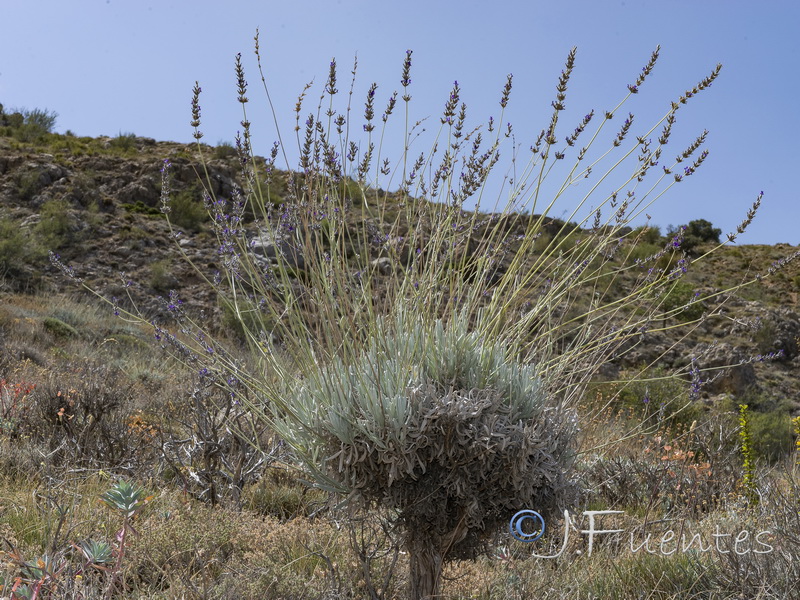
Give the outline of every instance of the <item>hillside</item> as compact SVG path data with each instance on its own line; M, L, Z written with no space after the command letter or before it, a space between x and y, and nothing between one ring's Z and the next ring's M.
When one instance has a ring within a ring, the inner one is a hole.
M189 316L208 319L208 328L227 341L233 352L244 348L235 322L203 278L213 278L221 260L203 201L196 147L127 135L98 139L43 133L26 138L0 126L0 479L0 533L12 547L65 560L71 553L55 550L82 535L96 535L94 523L118 526L92 501L119 476L159 490L154 509L136 522L144 541L134 542L126 577L132 597L199 598L262 598L266 588L278 598L378 597L375 582L406 559L378 513L363 521L342 517L320 490L308 490L286 445L234 401L157 349L148 321L176 325L169 304L180 297ZM673 322L700 317L707 307L693 301L694 293L730 289L760 273L769 276L724 295L724 313L704 320L689 339L645 330L622 357L606 365L585 403L584 446L600 448L616 436L621 442L603 452L589 452L577 465L585 490L582 506L624 510L646 519L662 510L679 519L695 519L708 535L743 503L737 405L748 403L755 460L764 472L794 463L795 435L790 418L800 416L800 276L797 247L741 245L722 248L707 260L690 263L714 243L695 239L687 258L690 267L665 301L678 308ZM695 585L752 591L765 581L792 581L797 563L748 569L737 563L713 566L677 555L654 564L624 561L612 571L582 560L575 540L559 569L535 566L499 543L481 568L466 560L451 567L448 597L506 597L523 598L546 585L555 597L607 597L608 589L634 588L643 577L654 588L675 581L674 597ZM685 403L690 381L624 386L628 375L650 365L658 373L689 365L695 358L702 368L729 367L705 383L683 416L662 421L649 434L625 437L630 418L653 416L674 402ZM796 552L795 480L763 477L764 498L777 503L747 516L762 527L781 528L789 552ZM214 196L230 197L239 184L240 161L233 146L202 147ZM621 268L658 251L670 238L654 230L636 249L628 238L610 269L620 270L612 293L622 297L633 279ZM553 218L545 223L541 242L582 239L583 230ZM173 240L161 206L163 160L171 161L171 220L181 234ZM369 259L379 296L394 266L377 247ZM385 216L399 214L393 194L375 190L368 201ZM64 266L115 304L102 303L48 259L49 250L59 255ZM348 215L349 234L355 239L359 230L381 231L384 223L374 218L367 227ZM524 232L529 214L485 224ZM289 174L280 172L274 178L271 201L279 207ZM70 526L65 534L54 516L69 496ZM145 315L145 323L115 315L115 305ZM384 580L384 597L398 597L398 576ZM279 249L266 244L253 247L266 260ZM298 259L291 274L300 281L305 273ZM244 441L242 431L262 446L263 454ZM8 552L6 567L21 564ZM593 584L584 583L586 570L594 574Z
M203 266L209 279L218 265L202 199L196 147L126 135L97 139L50 135L45 143L22 143L10 137L0 138L0 229L4 238L0 245L0 271L6 304L13 303L13 292L40 295L77 292L78 288L46 259L49 249L57 253L77 274L108 297L122 298L131 293L143 314L167 316L162 299L173 289L191 305L221 317L211 290L181 256ZM632 367L651 362L671 347L659 364L667 369L686 362L699 345L716 344L708 365L748 363L717 379L704 391L707 397L725 392L765 396L765 404L780 403L796 414L800 409L800 384L793 375L800 366L798 353L800 278L795 262L772 276L729 295L726 301L727 318L707 322L696 340L672 340L664 334L650 335L616 367ZM687 275L685 289L726 289L767 270L777 261L797 252L797 248L782 244L777 246L729 246L691 269ZM237 183L239 168L235 148L205 147L214 195L229 197ZM176 246L160 210L161 180L159 170L164 159L172 161L172 221L183 233ZM777 360L764 361L759 358L782 350Z

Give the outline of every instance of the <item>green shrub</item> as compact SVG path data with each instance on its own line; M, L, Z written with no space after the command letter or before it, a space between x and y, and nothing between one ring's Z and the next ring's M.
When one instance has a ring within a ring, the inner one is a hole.
M163 214L159 208L146 205L140 200L138 200L134 203L124 203L120 206L127 212L133 214L140 214L148 216L156 216L160 217Z
M135 153L136 149L136 135L132 133L124 133L120 132L116 137L112 138L109 142L109 147L114 150L124 155L130 155Z
M697 248L702 244L711 243L719 243L722 231L718 228L714 228L711 222L704 219L690 221L685 227L683 234L684 238L680 246L681 250L690 253L694 253ZM680 228L674 229L670 227L668 230L668 235L674 235Z
M676 280L674 284L664 297L663 302L663 309L672 316L682 322L692 321L700 318L703 314L706 308L704 302L696 300L696 294L694 286L689 282L682 280Z
M237 150L230 142L220 141L214 149L213 156L217 159L225 159L233 157L237 155Z
M177 286L178 282L173 273L173 265L171 259L162 259L151 264L149 282L150 286L159 293L167 293Z
M49 200L43 204L40 210L40 220L34 231L42 245L48 250L56 250L77 240L77 223L70 211L70 205L64 200Z
M768 291L762 286L756 286L750 285L739 290L740 297L748 301L753 301L765 303L768 303L769 297Z
M169 204L171 210L169 216L171 222L179 228L192 232L198 232L203 229L203 225L208 219L208 213L202 202L202 195L194 189L187 189L172 195Z
M11 130L18 129L23 126L25 118L22 112L16 110L12 112L5 112L2 105L0 103L0 126L6 127Z
M250 336L254 335L258 338L270 338L275 327L275 322L273 316L261 311L255 304L243 302L235 303L222 296L218 296L218 302L221 312L220 326L223 334L244 344L248 343ZM291 277L291 273L286 274Z
M49 144L49 150L55 154L67 154L71 156L77 156L90 155L94 152L91 148L92 138L83 137L79 138L73 135L66 135L58 136L51 140Z
M16 187L19 198L23 201L27 202L33 199L44 187L41 174L36 168L23 171L16 177Z
M0 125L8 127L12 136L16 139L22 142L39 142L44 140L54 130L58 114L47 110L37 109L16 111L9 114L4 112L0 104Z
M756 345L756 349L758 353L764 355L777 350L776 345L776 341L778 341L778 331L773 321L769 320L761 321L761 324L754 334L753 339Z
M635 260L643 261L650 257L654 256L660 252L664 247L644 241L636 244L629 252L628 256L631 261L637 261Z
M14 275L23 272L26 266L30 265L33 258L29 235L21 229L19 223L9 218L0 218L0 278L7 274Z
M689 221L685 234L687 237L691 237L703 242L710 242L719 243L721 233L721 229L712 227L714 226L708 221L704 219Z
M612 408L618 411L631 414L649 430L654 431L658 429L686 427L701 417L702 409L700 405L689 402L689 385L685 382L672 378L663 368L655 368L647 371L650 380L639 380L634 373L623 372L620 376L620 383L608 383L598 384L597 388L601 393L599 397L604 404L610 401Z
M79 336L78 332L74 327L55 317L48 317L44 319L43 324L44 328L56 337L63 338L74 338Z
M792 451L794 438L792 425L789 414L781 409L770 412L750 412L750 418L751 440L754 453L757 457L773 463L782 459Z
M790 416L791 404L783 400L778 399L759 392L757 388L751 388L736 399L728 399L724 406L725 410L743 414L749 430L747 443L751 454L750 460L760 459L769 462L774 462L778 461L791 451L793 446L793 432ZM747 406L746 411L742 413L741 406ZM740 427L742 423L740 415Z
M639 239L644 243L658 246L663 244L663 240L659 226L647 225L634 229L630 237L633 239Z
M291 519L300 516L307 516L326 503L326 495L319 490L315 490L301 483L292 477L265 476L261 480L247 487L242 495L245 508L261 515L271 516L283 520Z
M55 127L58 115L56 112L52 112L45 109L31 109L33 110L24 111L24 124L31 127L37 128L46 133L52 133Z

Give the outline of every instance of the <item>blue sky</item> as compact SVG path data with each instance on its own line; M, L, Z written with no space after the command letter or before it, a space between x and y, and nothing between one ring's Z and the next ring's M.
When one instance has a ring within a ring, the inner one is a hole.
M473 125L499 115L498 98L508 73L514 74L514 87L506 118L514 124L515 140L524 150L549 121L556 82L570 47L578 46L577 62L568 91L561 138L592 108L601 113L617 105L658 43L662 54L656 69L627 109L636 115L634 135L666 112L668 105L722 62L723 71L713 86L681 109L667 156L673 157L706 128L709 157L698 172L673 188L647 211L661 229L703 217L725 232L734 230L761 189L766 194L758 217L739 243L800 243L800 205L794 179L800 157L796 144L800 123L800 1L675 0L671 2L582 0L474 1L407 0L400 2L347 0L319 2L121 0L1 0L3 33L0 37L0 102L7 107L46 108L59 113L57 131L93 136L130 132L162 140L191 141L190 100L195 79L201 82L204 142L232 141L241 121L233 68L235 54L241 51L250 85L248 107L257 154L266 155L276 135L253 58L253 35L259 26L268 83L283 135L293 132L295 99L308 81L316 80L307 109L314 109L333 56L339 65L339 98L345 98L354 57L359 57L353 117L358 124L367 87L376 81L379 116L390 93L399 87L401 65L407 49L413 49L411 120L427 117L435 125L455 79L459 82ZM568 194L552 215L567 216L574 198ZM402 146L390 131L385 151L394 157Z

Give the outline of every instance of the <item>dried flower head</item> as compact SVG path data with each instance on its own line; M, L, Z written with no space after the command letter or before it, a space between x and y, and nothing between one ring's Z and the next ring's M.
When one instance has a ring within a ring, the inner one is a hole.
M372 122L374 118L374 109L375 95L377 88L377 84L373 83L370 87L367 94L367 99L365 105L365 117L366 123L363 127L365 132L369 132L373 131L375 126Z
M200 121L200 116L201 112L199 102L199 97L202 90L197 80L193 89L192 106L192 120L189 124L195 129L193 136L198 141L203 137L203 133L199 131Z
M503 109L507 106L511 91L512 85L513 74L508 74L506 83L504 87L501 96L500 105Z
M645 67L643 67L641 72L637 78L634 84L630 84L628 87L629 91L634 94L638 93L640 85L642 85L646 78L653 70L658 58L660 50L660 45L658 45L651 55L650 59Z
M455 81L448 100L445 105L443 116L441 119L441 124L453 124L453 117L455 116L460 96L460 88L457 80Z
M411 63L412 65L411 56L413 51L409 49L406 52L406 56L404 60L403 65L401 79L401 84L403 88L407 88L411 82L410 73ZM405 102L409 102L411 99L411 97L406 90L402 98Z
M632 124L633 124L634 116L632 113L629 113L628 117L623 124L614 141L613 140L613 144L616 148L621 145L628 133Z
M246 97L247 83L245 78L243 66L241 60L241 53L237 53L235 60L235 69L237 81L237 85L238 101L243 104L248 102L248 98Z
M731 233L727 234L727 239L732 242L735 240L738 235L743 233L753 220L761 204L764 192L762 190L748 211L746 217L737 227L736 233Z
M335 58L332 58L330 63L329 70L329 74L327 82L325 86L325 92L332 96L336 94L339 91L336 87L337 74L336 73L336 62Z

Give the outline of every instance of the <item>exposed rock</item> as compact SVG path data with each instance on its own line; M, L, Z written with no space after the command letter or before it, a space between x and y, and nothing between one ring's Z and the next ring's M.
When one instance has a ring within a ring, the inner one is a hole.
M722 369L707 377L702 389L710 394L730 393L740 397L746 391L756 385L758 381L754 367L742 350L726 342L721 342L707 348L698 359L698 366L702 369Z
M116 192L116 196L119 201L123 203L135 204L137 202L141 202L148 206L153 207L157 205L160 199L160 192L156 186L152 176L145 176L138 178L134 181L125 185Z
M305 261L301 251L300 251L291 243L287 237L283 237L279 239L270 231L262 229L252 238L250 245L250 249L257 259L267 260L273 264L277 262L279 254L287 266L294 268L305 269Z
M385 275L389 275L393 271L392 262L388 257L380 257L375 259L370 263L373 268L377 270L380 274Z
M791 360L798 355L798 345L800 338L800 317L794 312L786 308L780 308L772 314L774 326L773 340L772 344L775 351L783 351L783 360Z
M680 362L686 364L688 360L679 360L683 357L688 357L689 351L685 344L676 344L662 333L645 333L639 337L629 340L619 351L624 354L618 362L620 366L627 368L634 368L654 364L669 368Z
M49 162L28 162L23 167L23 171L36 172L38 176L35 183L41 187L45 187L66 176L68 172L65 168L55 163Z

